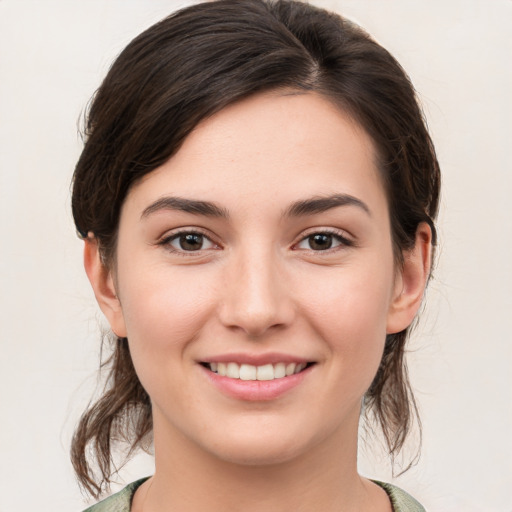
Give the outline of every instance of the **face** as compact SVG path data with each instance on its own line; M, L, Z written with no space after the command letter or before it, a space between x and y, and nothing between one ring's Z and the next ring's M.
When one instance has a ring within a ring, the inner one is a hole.
M187 139L177 154L130 189L121 211L115 274L110 282L116 293L103 308L115 333L128 339L137 374L152 400L156 443L177 440L214 458L248 464L264 464L290 460L331 443L356 439L361 400L377 371L387 333L405 328L411 318L400 318L399 304L405 288L402 274L395 269L386 196L376 165L373 143L361 128L332 104L316 94L275 93L255 96L227 108L199 125Z

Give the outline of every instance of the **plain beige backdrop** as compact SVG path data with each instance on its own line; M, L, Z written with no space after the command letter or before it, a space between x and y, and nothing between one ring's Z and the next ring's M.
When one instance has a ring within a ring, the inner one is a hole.
M359 22L399 59L417 86L436 145L444 176L440 230L439 262L428 295L424 315L411 345L410 368L424 423L423 455L418 465L394 482L410 491L432 512L510 512L512 508L512 162L512 0L318 0L315 4L336 10ZM86 507L75 482L67 454L73 426L95 387L102 320L82 269L80 241L75 237L70 211L69 181L82 144L76 130L78 117L115 56L139 32L186 2L171 0L0 0L0 512L37 510L41 512L78 511ZM383 458L368 455L367 450L361 455L361 469L367 476L393 480ZM121 474L126 481L152 473L151 458L139 457Z

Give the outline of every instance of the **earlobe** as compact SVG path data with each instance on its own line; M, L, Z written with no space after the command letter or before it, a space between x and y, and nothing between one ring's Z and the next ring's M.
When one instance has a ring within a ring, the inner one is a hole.
M91 232L84 241L84 264L85 270L94 292L97 301L103 313L107 319L114 334L119 337L127 337L126 330L120 301L117 295L113 277L111 271L107 268L103 262L100 254L97 240Z
M393 299L389 310L387 326L387 334L397 333L407 328L412 322L421 304L431 268L432 238L432 231L428 223L421 223L417 228L415 244L413 248L403 252L403 266L397 276Z

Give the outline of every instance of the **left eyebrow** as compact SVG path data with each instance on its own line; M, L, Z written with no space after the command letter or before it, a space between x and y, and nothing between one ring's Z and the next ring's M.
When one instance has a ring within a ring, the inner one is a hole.
M285 210L284 215L286 217L296 217L310 215L324 212L333 208L344 206L354 206L360 208L371 217L371 212L367 204L355 197L347 194L336 194L326 197L314 197L309 199L301 200L294 202Z
M206 201L188 199L177 197L166 196L157 200L146 208L144 210L141 215L141 220L151 214L161 210L182 211L188 213L210 217L228 218L229 216L226 210L214 203Z

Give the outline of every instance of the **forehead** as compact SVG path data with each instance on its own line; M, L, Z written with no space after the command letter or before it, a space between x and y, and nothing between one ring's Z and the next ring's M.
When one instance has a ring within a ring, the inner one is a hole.
M198 125L186 139L178 152L162 166L147 175L133 188L126 200L140 199L140 209L150 199L169 193L201 199L223 199L249 205L256 199L276 200L280 203L295 201L299 196L324 195L342 193L365 197L367 201L382 200L384 192L377 166L374 146L370 137L353 119L325 98L315 93L291 93L276 91L254 96L229 106Z

